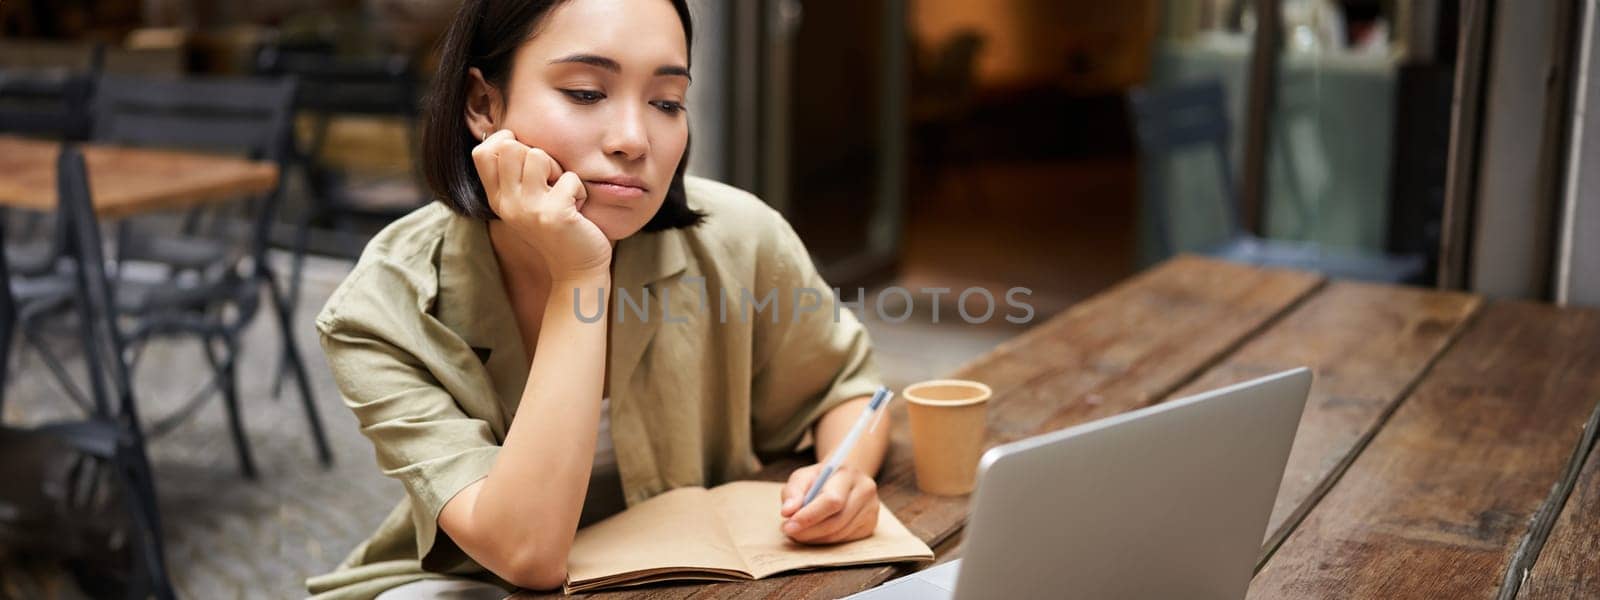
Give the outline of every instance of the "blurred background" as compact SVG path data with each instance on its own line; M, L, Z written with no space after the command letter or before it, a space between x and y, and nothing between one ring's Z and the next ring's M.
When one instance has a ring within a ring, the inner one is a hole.
M1600 182L1587 167L1591 128L1594 6L1577 0L695 0L690 172L753 191L788 216L830 282L846 290L910 289L1029 288L1035 324L1169 256L1186 252L1364 280L1468 290L1494 296L1600 306ZM303 577L328 571L387 514L401 488L382 477L331 381L309 323L371 234L396 217L429 201L413 163L422 95L435 71L437 42L460 0L9 0L0 4L0 110L79 110L78 126L39 132L0 117L0 136L129 145L93 122L108 110L95 91L189 81L297 81L298 89L282 108L292 137L283 152L245 153L282 169L269 210L246 213L262 225L258 261L272 268L267 294L282 294L288 319L242 318L234 345L245 367L232 375L238 407L196 399L216 386L189 366L206 364L208 347L180 340L147 343L131 379L143 411L168 424L148 440L170 579L183 598L301 596ZM1028 328L999 318L978 326L956 319L957 298L916 294L903 323L866 319L891 386L948 372ZM58 365L84 362L72 339L44 328L9 360L4 424L28 424L72 414ZM116 569L15 550L0 556L0 592L15 597L99 595L83 582ZM304 355L307 406L324 421L332 466L317 466L301 404L285 396L284 341L297 341ZM52 238L51 211L11 210L6 217L9 262ZM136 275L137 231L118 237L119 270ZM139 217L189 235L189 212ZM254 450L254 478L241 475L235 453L243 436ZM16 148L0 164L26 162Z

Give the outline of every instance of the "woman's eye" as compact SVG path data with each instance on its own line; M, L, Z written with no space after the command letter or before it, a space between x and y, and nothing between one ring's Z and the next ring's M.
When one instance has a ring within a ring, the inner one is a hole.
M658 101L651 103L659 109L668 114L676 114L686 109L683 104L684 103L673 101L662 101Z
M581 104L592 104L597 102L604 98L604 94L596 91L590 90L563 89L562 92L574 101Z

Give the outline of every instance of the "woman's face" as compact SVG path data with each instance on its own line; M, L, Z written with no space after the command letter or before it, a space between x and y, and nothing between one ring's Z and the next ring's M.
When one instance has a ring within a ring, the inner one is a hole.
M671 2L626 0L570 0L552 9L517 53L490 124L476 124L469 108L468 124L474 131L510 129L522 144L544 150L566 170L574 172L583 180L589 198L581 212L611 240L619 240L637 233L659 209L688 142L688 124L684 106L688 84L688 51L682 24Z

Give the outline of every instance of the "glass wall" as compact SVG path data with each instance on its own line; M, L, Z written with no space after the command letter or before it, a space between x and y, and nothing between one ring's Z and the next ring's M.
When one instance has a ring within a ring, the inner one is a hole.
M1394 3L1317 0L1283 0L1280 10L1283 22L1283 45L1277 67L1275 106L1268 139L1266 200L1264 210L1264 234L1270 238L1314 242L1324 247L1376 252L1384 251L1388 225L1398 71L1403 49L1396 41Z
M1154 149L1148 141L1141 150L1141 256L1147 264L1177 252L1194 251L1219 243L1237 231L1232 219L1239 202L1250 86L1250 61L1255 41L1252 12L1239 0L1168 0L1163 3L1161 31L1155 41L1150 76L1143 91L1157 96L1213 87L1221 93L1188 104L1220 103L1216 111L1199 110L1196 118L1211 119L1221 113L1216 132L1205 139L1161 140Z
M1162 32L1156 41L1149 90L1168 92L1209 85L1220 90L1215 130L1202 140L1186 138L1157 153L1141 152L1145 200L1141 252L1147 263L1178 252L1210 250L1222 243L1253 235L1281 244L1271 250L1299 257L1292 266L1321 270L1333 255L1350 268L1336 274L1361 278L1406 280L1418 283L1432 280L1432 269L1417 266L1436 264L1448 143L1455 46L1453 28L1459 3L1448 0L1169 0L1164 3ZM1252 73L1256 45L1273 37L1258 29L1258 7L1276 11L1278 47L1264 58L1263 68ZM1264 148L1252 155L1245 146L1256 130ZM1188 96L1190 106L1216 95ZM1270 111L1251 115L1250 106L1270 106ZM1259 184L1259 207L1250 193Z

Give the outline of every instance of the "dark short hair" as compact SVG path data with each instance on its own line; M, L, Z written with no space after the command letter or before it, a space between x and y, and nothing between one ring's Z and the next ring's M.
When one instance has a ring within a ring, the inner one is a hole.
M468 95L467 75L471 67L479 68L488 83L506 90L515 51L531 36L550 11L566 0L464 0L443 39L439 67L425 101L420 157L426 181L433 194L458 214L483 220L497 219L489 205L470 152L479 141L467 128L464 118ZM687 143L661 207L642 230L647 232L694 226L706 216L688 206L684 180L689 148ZM692 44L692 22L686 0L670 0L679 16L687 43Z

